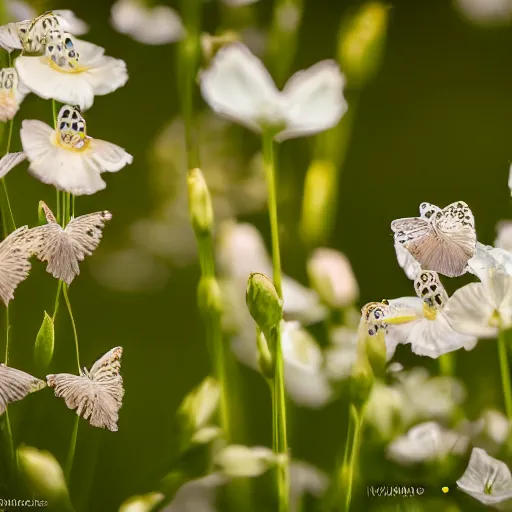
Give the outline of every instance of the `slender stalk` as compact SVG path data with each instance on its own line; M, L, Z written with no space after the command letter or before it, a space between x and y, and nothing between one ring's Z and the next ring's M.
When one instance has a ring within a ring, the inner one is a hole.
M74 458L76 450L76 447L78 432L80 415L79 417L78 413L75 417L72 434L68 451L66 463L65 468L65 477L67 482L70 482L70 479L73 466Z
M347 447L350 442L350 455L348 459L348 466L344 465L342 469L343 475L346 478L344 482L345 488L344 512L349 512L351 503L354 476L354 472L359 452L360 439L362 430L363 418L364 416L363 411L358 411L356 407L352 404L350 408L350 423L352 423L352 429L349 425L349 432L352 436L352 440L347 436Z
M62 286L63 295L64 297L68 312L72 326L74 337L76 357L76 361L79 374L81 370L79 355L79 351L78 336L76 326L73 315L71 305L68 294L68 285L65 283L63 283Z
M508 357L506 343L505 329L500 329L498 337L498 347L500 367L503 393L507 418L510 420L512 419L512 390Z
M55 299L53 315L52 316L52 320L55 322L60 303L60 297L63 283L62 280L59 280L58 283L56 295Z
M439 367L441 375L446 376L453 376L455 369L455 353L446 353L439 357Z
M281 343L281 325L277 325L275 331L275 337L273 345L273 354L274 368L272 398L273 426L273 451L278 454L288 454L287 436L286 405L284 382L284 368ZM273 133L264 133L263 138L263 150L265 170L268 192L268 204L271 232L272 245L273 279L276 290L280 298L282 298L282 286L279 237L279 230L277 204L275 166L273 146ZM285 512L289 511L289 490L288 463L280 464L277 472L278 482L279 512Z

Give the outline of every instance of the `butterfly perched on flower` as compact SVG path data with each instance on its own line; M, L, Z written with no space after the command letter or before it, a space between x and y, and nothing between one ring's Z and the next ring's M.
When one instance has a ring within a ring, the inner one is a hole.
M18 401L22 399L29 394L38 391L46 386L45 382L24 372L0 363L0 415L4 413L8 405L13 402Z
M118 431L118 412L122 404L122 399L124 395L123 380L120 374L120 363L123 347L115 347L108 352L95 362L90 371L85 368L80 371L80 376L65 373L59 374L52 374L47 376L47 385L55 389L55 396L63 398L68 408L75 410L78 415L89 421L92 426L108 429L112 431Z
M423 269L435 271L450 277L460 276L466 272L468 260L474 255L476 247L476 236L474 216L466 203L459 201L451 204L443 209L429 203L421 203L420 208L420 217L405 218L394 220L391 224L391 228L394 233L395 242L401 243L419 263Z

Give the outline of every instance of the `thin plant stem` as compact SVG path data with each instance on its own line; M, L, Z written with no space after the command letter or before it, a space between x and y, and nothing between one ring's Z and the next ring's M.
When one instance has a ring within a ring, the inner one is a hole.
M68 312L72 326L74 337L76 357L76 361L79 374L81 370L79 355L79 351L78 336L76 326L73 315L71 305L68 294L68 285L65 283L63 283L62 286L63 295L64 297Z
M453 376L455 369L455 353L447 353L439 356L439 367L441 375L446 376Z
M78 433L79 423L80 416L77 414L74 419L74 423L69 447L67 457L65 468L65 477L67 482L69 483L73 466L74 456L75 456Z
M287 435L286 404L284 382L284 368L281 343L281 324L275 327L273 350L274 369L272 395L273 437L273 451L278 454L288 454ZM263 138L263 150L265 171L268 191L268 206L270 222L272 246L273 276L274 285L280 298L282 298L281 269L277 204L276 181L272 133L264 133ZM277 473L278 481L279 511L284 512L289 511L289 491L288 462L279 465Z
M56 215L57 221L59 224L62 222L61 211L61 193L59 189L56 189L56 197L57 211Z
M279 232L277 204L275 166L273 146L273 137L272 133L265 133L263 136L263 150L265 171L268 193L268 206L270 222L272 245L273 279L276 290L280 298L282 298L281 270L279 237Z
M60 297L62 289L63 281L59 279L58 283L56 295L54 305L54 312L53 310L52 320L55 322L60 303Z
M503 393L507 418L510 420L512 419L512 390L508 357L506 342L505 330L501 329L500 328L498 336L498 347L500 367Z

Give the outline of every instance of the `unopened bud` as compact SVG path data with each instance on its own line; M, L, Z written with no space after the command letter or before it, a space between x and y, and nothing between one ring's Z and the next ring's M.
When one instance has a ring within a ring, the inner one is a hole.
M213 221L214 217L211 197L203 174L200 169L196 168L189 171L188 178L188 187L189 209L192 226L197 235L206 235L211 233L213 226Z
M49 366L53 357L55 336L53 319L52 319L45 310L43 321L37 335L34 350L34 356L36 367L40 373L45 373Z
M315 160L311 164L307 171L304 188L300 228L302 238L306 244L313 247L324 243L331 232L333 215L332 214L335 202L335 198L337 193L337 170L333 162L326 160Z
M198 302L199 308L202 314L207 317L213 313L221 314L223 304L222 293L219 284L215 277L201 277L198 287Z
M389 14L389 8L380 2L370 1L361 7L354 16L347 21L341 31L338 49L338 56L340 64L347 78L348 86L353 87L363 87L371 80L379 68L382 58L382 51L385 43Z
M69 497L64 475L61 467L53 455L47 451L43 451L27 446L23 446L18 449L18 455L19 469L21 477L35 498L45 500L53 504L58 504L66 510L69 510Z
M387 354L384 332L386 332L380 328L374 336L368 336L366 339L366 355L374 374L378 377L384 378L386 372Z
M273 328L279 324L283 316L282 309L282 302L271 280L263 274L258 273L254 273L249 276L246 294L246 302L251 315L259 327L267 337Z
M367 402L372 390L375 379L366 351L366 343L368 335L364 321L362 318L358 331L357 353L356 361L352 369L350 385L351 402L359 412Z
M340 309L348 306L352 304L358 299L359 293L359 288L351 267L350 263L344 254L332 249L320 248L315 251L308 263L308 272L311 283L313 287L317 292L324 303L332 309Z

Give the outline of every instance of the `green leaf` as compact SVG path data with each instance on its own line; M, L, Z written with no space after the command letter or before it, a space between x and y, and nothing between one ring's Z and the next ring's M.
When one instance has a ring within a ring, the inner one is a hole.
M51 318L45 310L44 318L36 338L34 350L34 357L37 369L43 373L47 370L53 357L55 336L54 325L52 317Z

